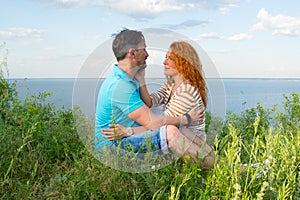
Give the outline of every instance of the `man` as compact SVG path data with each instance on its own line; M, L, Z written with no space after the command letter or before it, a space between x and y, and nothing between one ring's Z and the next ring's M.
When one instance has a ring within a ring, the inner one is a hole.
M188 155L195 159L201 158L205 158L209 152L204 152L200 146L194 143L180 132L177 127L190 124L195 121L199 120L203 115L203 111L199 110L195 107L188 113L179 118L154 115L141 99L139 91L140 86L135 77L139 71L144 69L146 65L146 60L149 55L146 49L146 45L144 37L142 33L138 31L125 29L116 35L113 41L112 48L118 64L114 65L113 71L107 79L103 83L99 92L96 111L95 144L97 150L101 151L103 147L110 147L119 145L126 150L128 145L136 152L146 153L147 149L146 140L150 140L151 144L156 147L161 151L172 151L179 156ZM127 128L126 133L112 138L107 135L103 134L103 130L110 128L112 124L120 124L126 127L131 127L142 126L150 131L139 133L135 133L132 128ZM212 168L212 161L204 159L203 167L208 168Z

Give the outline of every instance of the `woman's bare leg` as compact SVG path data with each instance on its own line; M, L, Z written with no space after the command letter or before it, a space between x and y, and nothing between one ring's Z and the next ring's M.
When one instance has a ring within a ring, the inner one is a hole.
M168 147L176 154L180 156L182 156L186 155L190 156L204 169L210 169L213 167L214 163L214 156L210 154L212 151L211 147L204 142L199 138L196 135L196 138L190 134L185 135L178 130L177 127L168 124L167 129L167 133ZM193 140L197 140L198 144L195 142L193 142ZM204 161L199 161L202 160Z

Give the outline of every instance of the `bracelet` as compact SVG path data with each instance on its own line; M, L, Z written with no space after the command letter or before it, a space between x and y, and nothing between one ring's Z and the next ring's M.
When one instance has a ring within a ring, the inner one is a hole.
M134 133L134 132L133 128L130 127L126 129L126 133L128 136L132 136Z
M187 113L184 114L184 115L187 119L188 124L187 122L186 126L189 126L190 125L192 120L190 115Z

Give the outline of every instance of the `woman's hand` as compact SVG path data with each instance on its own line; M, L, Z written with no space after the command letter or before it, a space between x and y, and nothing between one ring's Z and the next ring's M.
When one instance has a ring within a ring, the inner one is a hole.
M112 128L104 129L102 130L103 138L105 138L109 140L114 140L119 139L130 136L128 133L128 130L132 128L129 127L129 128L123 126L119 124L110 124L108 125Z
M136 73L135 77L137 81L141 84L145 84L145 71L146 65L144 66L145 65L141 66L137 73Z
M188 112L187 114L190 115L191 119L191 123L188 125L198 125L201 120L203 120L205 113L203 109L200 109L200 105L199 104L197 105Z

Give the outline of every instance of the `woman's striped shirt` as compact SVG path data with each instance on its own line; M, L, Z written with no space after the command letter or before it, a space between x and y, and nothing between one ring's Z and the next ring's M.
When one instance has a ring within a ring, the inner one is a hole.
M188 112L194 107L198 104L200 104L200 108L204 110L204 105L200 93L197 88L193 86L188 83L183 82L174 92L173 96L170 96L174 84L170 84L166 83L160 88L155 92L150 95L152 100L153 106L151 107L162 106L165 115L175 117L179 117ZM197 125L187 127L190 129L199 137L204 140L206 140L205 127L205 118L201 119Z

